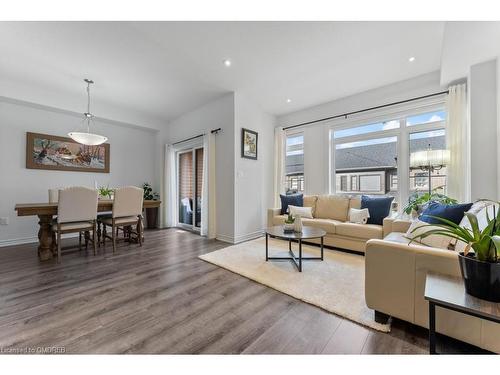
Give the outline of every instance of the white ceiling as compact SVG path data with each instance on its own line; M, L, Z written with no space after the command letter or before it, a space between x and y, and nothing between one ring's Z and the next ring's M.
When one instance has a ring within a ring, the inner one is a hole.
M268 113L280 115L440 69L444 22L0 22L0 95L83 112L85 108L85 87L82 78L89 77L96 81L93 91L93 111L96 115L156 128L176 117L230 91L241 91L258 103ZM228 69L222 63L225 58L231 59L233 65ZM407 60L410 56L417 57L412 64Z

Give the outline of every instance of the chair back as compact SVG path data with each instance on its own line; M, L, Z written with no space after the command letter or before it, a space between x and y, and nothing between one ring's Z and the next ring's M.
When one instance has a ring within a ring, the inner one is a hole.
M113 208L112 213L112 217L115 218L130 216L137 216L142 214L143 206L143 201L144 189L133 186L124 187L115 189L114 196Z
M62 223L95 220L97 216L98 196L98 192L96 190L84 187L71 187L65 189L59 190L58 199L58 223Z
M49 203L57 203L58 201L58 196L59 190L62 188L55 188L51 189L48 189Z

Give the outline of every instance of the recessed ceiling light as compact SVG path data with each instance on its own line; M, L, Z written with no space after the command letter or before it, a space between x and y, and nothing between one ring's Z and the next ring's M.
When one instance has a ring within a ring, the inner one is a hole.
M285 102L290 103L291 101L291 99L289 98L285 100L287 101Z
M223 62L223 63L226 67L230 67L232 63L231 60L227 59L226 58Z
M415 56L414 58L413 56L409 58L409 62L414 62L415 60Z

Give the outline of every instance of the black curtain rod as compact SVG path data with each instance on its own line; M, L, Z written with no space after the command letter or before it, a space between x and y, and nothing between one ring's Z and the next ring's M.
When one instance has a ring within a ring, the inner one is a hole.
M346 118L351 115L365 112L391 106L405 103L413 101L427 98L444 94L448 94L448 90L439 92L422 96L404 100L386 104L377 106L355 111L342 114L319 119L294 125L288 126L282 129L285 130L293 128L312 124L320 122L344 117Z
M173 145L174 145L185 142L191 140L201 137L202 137L206 134L201 134L196 136L195 136L179 141L172 144ZM221 128L217 128L210 131L213 135L214 133L217 134L220 130L221 132Z

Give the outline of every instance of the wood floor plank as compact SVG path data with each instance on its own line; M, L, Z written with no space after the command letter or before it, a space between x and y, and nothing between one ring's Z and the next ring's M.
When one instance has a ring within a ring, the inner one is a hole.
M145 245L141 247L120 242L114 255L110 246L100 249L95 257L91 252L72 250L64 255L62 263L38 261L36 243L2 248L2 261L0 265L0 347L6 348L48 346L63 346L67 353L301 353L422 353L427 351L427 330L396 320L390 334L376 332L199 259L199 255L226 247L226 243L206 239L192 233L176 229L146 231ZM75 239L64 240L65 245L76 245ZM462 352L471 348L462 346Z
M322 352L324 354L360 354L367 338L372 330L352 322L344 319L334 333L325 347Z

